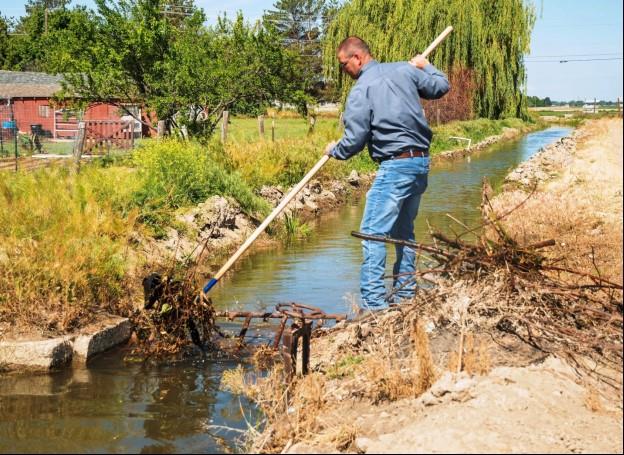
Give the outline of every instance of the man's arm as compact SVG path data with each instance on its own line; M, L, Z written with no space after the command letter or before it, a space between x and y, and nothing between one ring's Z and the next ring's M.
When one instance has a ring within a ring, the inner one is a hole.
M430 64L428 60L419 55L408 62L417 69L411 72L413 79L417 85L420 96L425 99L437 99L442 97L448 92L450 87L446 75Z
M364 90L356 86L349 95L346 105L345 112L343 118L345 125L345 129L342 139L336 144L332 143L326 150L326 154L340 160L345 160L353 156L362 150L370 138L371 132L371 120L370 107Z

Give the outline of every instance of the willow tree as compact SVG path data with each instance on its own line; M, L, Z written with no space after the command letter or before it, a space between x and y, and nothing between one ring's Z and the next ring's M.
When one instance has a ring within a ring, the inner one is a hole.
M433 64L450 74L454 74L460 69L468 69L473 80L471 101L473 114L480 117L499 118L515 116L520 118L526 114L526 103L524 94L525 74L523 55L529 51L530 35L535 19L534 6L521 0L350 0L342 7L329 27L324 44L324 60L327 76L337 81L343 93L349 90L350 84L338 70L335 54L335 50L340 41L350 35L357 35L367 41L375 58L380 61L393 61L406 60L425 49L446 26L452 25L455 29L449 38L429 57Z

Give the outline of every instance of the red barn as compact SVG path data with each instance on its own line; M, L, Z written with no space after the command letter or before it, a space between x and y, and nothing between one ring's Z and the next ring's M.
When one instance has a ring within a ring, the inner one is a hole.
M55 109L51 104L51 99L56 91L61 89L61 83L62 76L58 76L34 72L0 71L0 121L15 120L18 130L22 133L30 133L33 125L38 125L44 136L55 139L70 139L75 137L78 126L78 120L75 113L61 109ZM119 121L124 114L118 107L109 104L100 103L89 106L82 115L82 120L102 120ZM140 116L141 112L139 106L127 105L134 115ZM136 132L140 131L141 127L137 121Z

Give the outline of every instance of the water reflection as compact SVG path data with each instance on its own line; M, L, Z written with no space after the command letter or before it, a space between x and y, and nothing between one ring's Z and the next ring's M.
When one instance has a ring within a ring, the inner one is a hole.
M225 428L242 429L247 427L240 409L252 409L244 399L217 389L223 370L237 366L235 362L207 360L192 360L158 366L130 365L124 364L117 351L98 358L88 369L80 368L53 374L36 376L12 375L0 377L0 452L129 452L160 453L183 452L221 452L234 450L236 433ZM253 415L247 415L247 419L255 420Z

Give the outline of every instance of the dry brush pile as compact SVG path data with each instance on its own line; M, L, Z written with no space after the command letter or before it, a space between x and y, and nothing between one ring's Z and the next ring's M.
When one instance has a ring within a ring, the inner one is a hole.
M502 221L533 196L533 191L521 202L504 213L496 214L488 196L490 192L486 181L484 185L482 208L484 223L477 229L466 228L452 239L438 232L431 233L436 243L429 246L419 245L421 250L426 252L433 265L421 269L417 274L425 278L437 275L446 283L416 297L416 303L430 307L432 298L439 301L440 308L463 299L460 311L460 325L462 330L501 332L511 333L537 350L564 358L581 371L596 375L605 382L617 385L608 371L622 373L622 284L604 278L598 266L592 271L573 269L567 266L562 258L548 254L548 249L556 245L559 239L545 239L525 245L521 244L510 235ZM477 243L464 242L461 238L480 231Z

